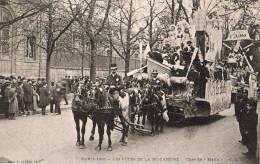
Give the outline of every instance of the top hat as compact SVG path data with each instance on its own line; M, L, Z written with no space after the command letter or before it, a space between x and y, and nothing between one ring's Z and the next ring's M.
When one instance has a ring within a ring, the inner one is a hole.
M112 64L110 65L111 69L112 70L116 70L117 69L117 65L116 64Z

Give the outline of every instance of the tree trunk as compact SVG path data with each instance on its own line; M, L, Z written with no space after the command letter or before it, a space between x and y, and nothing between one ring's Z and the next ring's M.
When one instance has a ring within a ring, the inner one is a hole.
M182 0L180 0L178 1L179 5L178 10L176 14L175 23L176 26L177 24L179 19L182 6Z
M149 28L149 45L152 50L153 43L152 45L153 41L153 5L151 1L150 2L150 13Z
M174 0L172 0L172 4L170 5L172 5L171 10L171 23L174 24L175 20L175 16L174 18L175 14L174 16L175 12L174 14L175 10L175 4Z
M112 58L113 53L112 40L111 35L109 38L109 74L111 74L111 70Z
M125 58L125 76L126 78L127 74L130 70L130 50L128 50Z
M51 80L50 77L51 79L50 74L51 58L48 56L50 55L47 55L46 64L46 80L49 87L51 83Z
M90 78L92 82L95 82L96 80L96 63L97 53L97 49L96 40L94 38L90 38L91 53L90 58Z
M83 34L82 36L82 59L81 68L81 72L82 78L84 75L84 63L85 49L85 39Z

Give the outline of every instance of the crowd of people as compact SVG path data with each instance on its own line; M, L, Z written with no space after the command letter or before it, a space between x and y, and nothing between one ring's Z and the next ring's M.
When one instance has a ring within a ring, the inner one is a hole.
M17 115L27 116L31 114L36 114L38 108L41 108L42 115L46 115L46 107L50 104L50 112L53 113L61 114L60 105L62 98L64 98L67 106L68 102L66 95L70 90L65 86L69 86L66 81L67 77L62 81L57 83L51 82L51 85L49 87L46 80L42 78L34 79L29 79L20 76L16 77L12 76L7 77L3 76L0 76L0 94L1 112L6 115L9 119L13 120ZM52 109L55 105L55 110Z

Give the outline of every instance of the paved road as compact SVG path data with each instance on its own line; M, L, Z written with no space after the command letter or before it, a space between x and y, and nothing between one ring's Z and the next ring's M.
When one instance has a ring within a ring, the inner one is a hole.
M62 115L54 115L50 114L46 116L39 115L35 115L27 117L20 117L13 121L2 119L0 121L0 162L10 160L23 163L46 163L61 164L66 163L70 164L91 163L148 163L175 163L202 164L207 163L226 164L230 163L239 164L257 164L257 160L248 160L240 154L248 150L237 141L240 139L237 123L233 115L234 113L232 109L223 112L218 116L214 118L208 124L189 124L183 127L166 126L164 133L153 137L149 136L143 136L136 134L131 134L129 138L129 146L121 146L118 142L120 138L120 133L116 131L112 132L113 152L106 151L107 144L105 140L102 151L95 151L98 136L96 135L95 141L87 141L85 149L79 149L75 147L76 135L75 126L71 111L67 109L62 111ZM87 126L86 139L90 136L91 120Z

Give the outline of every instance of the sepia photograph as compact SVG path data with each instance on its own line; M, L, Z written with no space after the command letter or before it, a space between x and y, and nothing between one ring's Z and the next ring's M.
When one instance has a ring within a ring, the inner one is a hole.
M260 136L258 133L260 129L258 113L260 113L260 50L260 0L255 0L0 0L0 164L169 164L260 164L259 153Z

